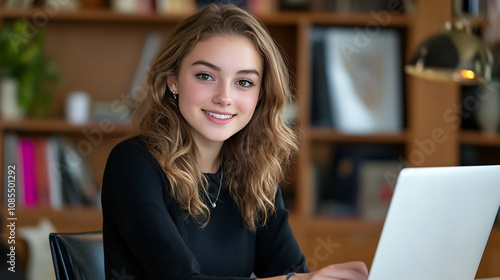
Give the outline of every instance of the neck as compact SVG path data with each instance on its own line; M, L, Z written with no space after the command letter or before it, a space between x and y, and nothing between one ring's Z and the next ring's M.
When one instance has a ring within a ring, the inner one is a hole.
M201 172L206 173L215 173L218 171L220 164L220 147L212 149L197 149L199 150L198 159L198 166Z
M198 151L197 160L198 167L201 172L206 173L217 173L220 163L220 152L224 142L222 141L210 141L201 137L197 133L193 133L193 139Z

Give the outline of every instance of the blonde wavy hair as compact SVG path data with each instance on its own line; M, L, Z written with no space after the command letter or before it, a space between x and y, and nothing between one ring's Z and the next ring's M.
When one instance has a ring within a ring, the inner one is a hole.
M195 46L199 41L218 35L235 35L248 37L262 56L264 64L264 71L259 103L248 125L224 142L221 152L221 156L225 182L228 186L231 195L239 207L245 227L254 232L266 223L269 217L275 210L274 206L278 183L284 179L285 169L298 153L299 140L294 131L285 125L282 119L282 111L291 98L290 77L281 53L266 29L259 21L247 12L233 5L217 5L211 4L182 22L176 29L153 60L146 84L145 96L136 109L133 120L137 130L137 134L144 138L147 148L154 156L165 173L171 185L171 194L188 216L206 226L210 218L210 209L204 202L204 189L208 183L206 178L198 168L196 162L198 150L188 129L188 124L180 113L177 102L172 96L167 84L167 77L178 73L183 59Z

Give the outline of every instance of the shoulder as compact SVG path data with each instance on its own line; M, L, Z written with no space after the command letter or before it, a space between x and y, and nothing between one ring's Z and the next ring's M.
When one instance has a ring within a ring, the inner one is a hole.
M149 151L146 146L144 140L138 137L135 137L124 140L116 145L111 151L109 155L108 161L122 161L133 160L134 162L141 161L149 161L156 162L153 155Z
M140 170L144 174L149 173L148 170L150 171L163 173L161 168L155 158L146 147L144 140L138 137L135 137L124 140L116 145L110 152L106 165L106 171L117 170L121 173L124 173L128 171L135 171Z
M151 190L153 186L157 186L159 190L169 185L165 174L153 155L149 151L141 138L136 137L122 141L115 146L110 153L104 170L103 179L103 193L107 190L117 189L121 190L128 189L130 193L135 193L136 191L143 190L145 186L149 186L148 189ZM137 186L141 186L139 189Z
M278 186L276 190L275 199L275 208L278 209L284 209L285 207L282 192L280 187Z
M132 153L135 154L137 153L142 154L146 152L149 153L149 152L146 147L145 143L143 139L139 137L132 137L134 138L129 138L118 143L112 150L110 154L111 155L115 155L128 154Z

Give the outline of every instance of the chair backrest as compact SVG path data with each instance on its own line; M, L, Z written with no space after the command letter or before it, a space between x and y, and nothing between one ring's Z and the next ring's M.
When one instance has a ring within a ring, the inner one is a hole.
M104 267L104 257L102 236L102 232L87 232L83 233L52 233L48 236L57 280L105 280Z

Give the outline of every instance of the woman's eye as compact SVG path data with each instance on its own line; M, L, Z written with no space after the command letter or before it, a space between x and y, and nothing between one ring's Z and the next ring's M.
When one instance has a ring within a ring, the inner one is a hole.
M203 74L198 74L196 75L199 79L209 81L207 80L212 80L211 76L207 74L205 74L201 73Z
M240 86L245 87L249 87L253 86L253 83L247 80L240 80L236 83Z

